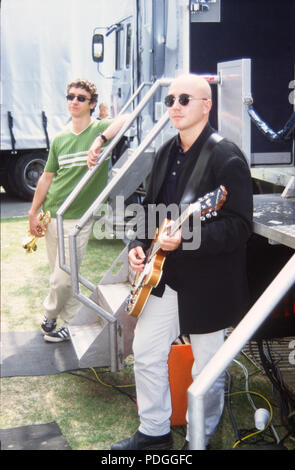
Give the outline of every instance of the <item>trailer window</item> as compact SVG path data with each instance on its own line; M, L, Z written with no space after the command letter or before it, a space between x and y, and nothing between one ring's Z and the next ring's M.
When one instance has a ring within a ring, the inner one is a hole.
M127 23L126 34L126 68L129 68L131 63L131 50L132 28L130 22L128 25Z
M121 70L123 67L123 43L124 45L123 37L124 31L123 26L116 31L116 61L115 66L116 70Z

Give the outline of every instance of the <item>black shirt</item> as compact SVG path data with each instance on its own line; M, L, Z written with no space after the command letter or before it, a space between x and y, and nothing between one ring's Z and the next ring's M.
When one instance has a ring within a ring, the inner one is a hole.
M180 138L178 134L177 139L177 144L174 150L169 157L169 162L167 171L165 179L158 197L158 202L165 204L167 207L171 204L176 202L176 191L177 185L182 168L185 161L185 153L182 148L180 142Z
M181 146L179 134L176 138L176 144L173 148L169 156L169 161L164 181L157 197L157 204L164 203L166 206L177 201L177 190L180 180L187 181L191 174L200 154L204 144L209 137L215 130L207 123L200 135L188 150L184 152Z

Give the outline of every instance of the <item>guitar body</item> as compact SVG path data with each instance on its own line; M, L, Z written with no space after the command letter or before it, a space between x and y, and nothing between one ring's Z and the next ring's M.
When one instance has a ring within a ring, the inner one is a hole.
M153 288L158 285L162 276L164 261L165 263L166 256L165 252L160 249L151 259L147 258L147 262L145 268L146 273L137 273L135 277L134 284L129 299L128 314L137 318L141 313L146 303ZM152 252L153 247L157 242L160 234L165 230L168 220L166 219L157 232L156 236L151 245L150 252Z
M132 294L132 301L130 301L128 310L128 314L131 316L138 318L140 314L141 314L148 299L153 288L153 286L151 286L145 285L147 286L139 287L136 291L136 293Z
M159 284L162 275L164 262L166 258L166 254L161 248L158 240L162 232L167 231L167 233L172 235L181 227L183 223L190 215L195 214L195 217L200 217L202 221L206 218L217 217L217 212L223 205L227 196L227 192L224 186L221 185L215 190L198 199L195 203L190 204L183 214L167 228L169 222L166 218L158 230L147 255L144 271L136 273L131 292L126 301L126 310L130 316L138 317L141 313L153 288Z

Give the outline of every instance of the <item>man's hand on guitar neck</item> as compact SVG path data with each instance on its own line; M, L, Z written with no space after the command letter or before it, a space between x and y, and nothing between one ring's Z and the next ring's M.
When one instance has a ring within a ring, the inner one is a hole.
M169 223L162 233L158 236L158 241L162 250L165 251L173 251L177 249L181 243L182 238L182 234L181 229L179 229L173 234L169 233L169 229L171 228L172 224L173 223Z

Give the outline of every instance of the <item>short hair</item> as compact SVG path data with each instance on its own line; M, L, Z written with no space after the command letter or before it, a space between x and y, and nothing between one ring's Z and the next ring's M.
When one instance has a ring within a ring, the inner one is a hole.
M80 88L84 89L91 95L91 99L90 102L92 103L96 103L98 98L98 94L96 86L93 82L86 79L82 79L78 78L67 85L67 92L69 92L70 88L74 87L75 88Z

